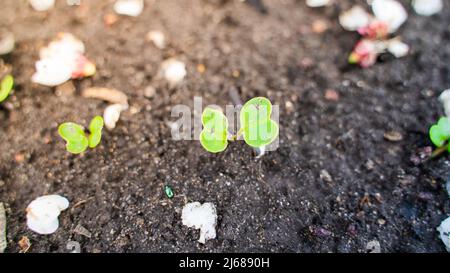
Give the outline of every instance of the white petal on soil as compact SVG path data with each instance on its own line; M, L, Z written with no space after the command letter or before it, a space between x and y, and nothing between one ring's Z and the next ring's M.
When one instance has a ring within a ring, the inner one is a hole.
M441 222L440 226L436 229L439 231L441 240L442 240L446 247L448 252L450 252L450 217Z
M54 7L55 1L56 0L29 0L29 2L33 8L34 9L37 11L45 11L50 9Z
M367 13L361 6L357 5L355 5L349 10L340 14L339 19L339 21L342 27L346 30L351 31L355 31L362 27L366 26L368 25L371 18L370 14Z
M307 6L312 7L320 7L325 6L331 3L332 0L306 0L306 2Z
M166 43L164 34L160 31L150 31L147 35L147 40L151 41L154 45L160 49L166 48L165 47Z
M164 78L169 82L171 86L174 86L178 84L183 80L187 73L186 68L184 63L175 59L171 58L172 59L165 60L161 65L161 71Z
M442 0L412 0L412 5L416 13L423 16L430 16L440 12L443 8L443 4Z
M405 43L404 43L398 39L393 39L389 41L388 42L387 50L397 58L399 58L403 57L407 55L410 49L410 47Z
M450 118L450 89L446 89L448 90L444 90L439 97L439 99L443 105L446 116Z
M50 234L56 231L59 225L58 217L61 211L67 209L69 205L69 201L65 198L61 196L57 195L46 195L37 198L29 204L26 210L27 212L27 224L30 229L40 234Z
M193 227L196 229L200 229L200 237L198 241L204 245L207 240L216 238L216 232L215 228L217 223L217 213L214 204L210 203L205 203L202 205L198 202L187 203L183 208L182 213L182 224L188 227Z
M80 59L86 59L83 55L85 48L83 43L71 34L62 32L58 34L57 38L41 49L39 53L41 60L36 63L36 72L32 78L33 82L49 86L55 86L63 83L71 78L75 73L78 74L82 68L79 67L80 63Z
M62 32L58 34L57 38L50 42L47 46L42 48L39 53L41 59L55 58L73 58L85 52L85 48L83 42L78 39L70 33Z
M36 62L36 72L32 77L32 81L39 84L49 86L56 86L61 84L67 81L71 78L72 72L72 67L68 66L63 62L57 59L47 59Z
M128 105L120 104L112 104L105 108L103 116L104 122L105 125L107 129L111 130L115 128L116 124L120 117L121 112L127 109L128 109Z
M118 14L136 17L136 16L140 15L143 10L144 6L144 1L142 0L117 0L114 5L114 11Z
M374 0L371 5L372 5L372 10L376 18L381 21L387 23L389 28L389 32L392 33L396 31L406 20L408 16L407 12L402 5L398 2L394 0Z
M14 35L10 32L6 30L0 30L0 55L3 55L8 54L13 51L15 44L15 39Z

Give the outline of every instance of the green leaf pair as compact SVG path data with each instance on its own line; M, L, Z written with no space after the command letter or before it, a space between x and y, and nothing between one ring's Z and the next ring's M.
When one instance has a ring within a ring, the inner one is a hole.
M430 138L434 145L438 147L443 147L450 139L450 119L446 117L441 117L438 122L438 123L432 126L429 131ZM450 151L450 146L449 144L448 151L449 153Z
M61 124L58 129L58 132L63 139L67 142L66 147L67 151L74 154L78 154L83 152L88 148L86 147L94 148L100 143L104 124L103 118L99 116L95 116L91 121L89 127L90 134L87 138L84 129L84 127L75 123L69 122Z
M12 89L14 84L14 80L13 76L9 75L6 75L2 80L0 84L0 102L4 101L9 95Z
M272 104L267 98L261 97L256 97L245 103L240 112L240 121L241 127L235 138L242 134L245 142L251 147L258 148L268 145L274 141L278 135L279 131L278 124L270 118L272 111ZM203 111L202 118L203 129L200 135L200 143L206 150L212 153L217 153L225 150L228 144L228 120L222 112L208 107Z

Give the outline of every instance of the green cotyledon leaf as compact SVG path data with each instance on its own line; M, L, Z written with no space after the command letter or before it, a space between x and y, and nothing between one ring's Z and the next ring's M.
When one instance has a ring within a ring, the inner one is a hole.
M10 75L6 75L2 80L0 84L0 102L4 101L9 95L13 87L14 83L14 78Z
M246 102L242 108L240 112L240 119L241 127L246 127L250 124L261 121L269 119L272 111L272 106L271 101L264 97L256 97Z
M75 123L69 122L61 124L58 128L58 132L63 139L67 142L66 147L67 151L74 154L78 154L86 150L88 146L88 140L85 134L83 127Z
M228 139L227 141L228 133L228 121L224 114L220 111L209 107L207 107L202 114L202 119L203 129L199 137L201 145L208 151L212 153L217 153L225 150L228 144Z
M86 138L85 134L84 129L83 127L75 123L71 122L67 122L62 124L58 127L58 132L63 139L67 141L76 142L80 142L85 138Z
M87 148L89 144L88 141L88 139L86 137L80 141L68 141L66 145L66 147L67 151L74 154L78 154L84 152Z
M266 146L273 142L276 138L278 136L279 130L277 123L270 119L265 120L258 123L255 123L250 126L244 127L243 133L244 141L250 146L255 148L259 148L263 146Z
M104 124L103 118L100 116L95 116L91 121L89 127L90 134L88 140L89 146L90 148L94 148L100 143L102 135L102 131Z
M442 147L450 138L450 119L446 117L441 117L438 122L438 123L432 126L429 131L430 138L434 145L438 147Z
M272 103L266 98L262 97L258 97L250 100L243 106L240 113L241 130L245 142L252 147L259 148L268 145L274 141L278 135L279 131L278 123L270 119L272 108Z

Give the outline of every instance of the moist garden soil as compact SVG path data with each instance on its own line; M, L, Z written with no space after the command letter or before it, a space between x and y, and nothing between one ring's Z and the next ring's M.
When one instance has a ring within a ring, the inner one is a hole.
M66 245L71 241L79 242L82 252L366 252L367 243L374 240L380 242L382 252L445 252L435 228L450 214L450 202L444 186L449 174L448 155L416 166L409 158L420 148L432 145L427 136L428 128L444 113L437 98L441 91L450 87L450 7L446 1L442 13L430 17L421 17L415 14L407 1L402 1L410 16L398 33L413 49L407 57L397 59L387 54L381 56L377 64L367 69L347 65L347 56L358 39L358 34L344 31L337 22L338 15L357 1L340 1L326 8L310 9L301 0L263 1L264 6L233 1L146 1L144 12L137 18L120 16L115 24L106 27L102 17L112 13L113 1L84 1L81 7L69 7L62 0L50 11L42 13L32 10L25 1L2 1L1 25L14 33L17 40L16 50L3 60L11 65L16 81L14 93L0 107L0 200L6 207L8 252L20 252L19 240L26 235L31 241L30 252L69 252ZM229 93L234 88L244 102L254 96L265 96L280 107L280 147L257 160L243 141L231 143L225 152L217 154L206 153L198 141L177 141L172 139L170 125L178 118L170 116L172 107L180 103L193 107L193 96L201 96L204 104L232 105ZM32 84L30 80L39 49L62 31L71 32L85 42L87 56L97 64L98 71L95 77L73 81L73 86L50 88ZM96 86L120 89L129 96L130 110L123 113L115 129L104 133L101 145L80 155L72 155L65 150L64 143L57 133L57 127L61 122L72 121L87 126L93 115L102 115L106 102L81 97L81 89ZM47 194L60 194L70 199L70 207L59 216L60 227L53 235L38 235L26 227L25 209L34 198ZM199 231L181 225L181 211L186 202L214 202L218 213L217 237L203 245L198 243ZM171 89L156 77L160 62L173 56L186 63L188 75L180 87ZM162 30L169 41L165 50L159 50L144 38L149 30ZM389 141L383 135L393 130L403 137L398 141ZM335 90L339 96L338 100L325 99L326 90ZM175 196L170 200L164 193L165 184L173 188ZM75 232L78 224L91 232L90 237ZM324 32L312 30L316 22L329 26ZM154 96L145 96L148 87L157 89Z

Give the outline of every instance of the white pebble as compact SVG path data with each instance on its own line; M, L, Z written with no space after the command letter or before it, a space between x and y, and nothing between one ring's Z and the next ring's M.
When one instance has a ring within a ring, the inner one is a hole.
M147 35L147 40L152 42L156 47L160 49L164 49L166 44L165 37L163 33L159 31L150 31Z
M371 5L372 6L372 10L376 18L381 21L386 23L389 29L389 33L394 33L407 19L408 15L404 7L398 2L394 0L374 0Z
M105 108L103 116L104 122L105 125L107 129L111 130L115 128L116 124L120 117L121 112L127 109L128 109L128 105L122 104L112 104Z
M361 6L357 5L356 5L351 8L351 9L340 14L339 18L339 22L342 27L346 30L351 31L355 31L362 27L366 26L368 25L370 20L370 16Z
M446 89L448 90L444 90L439 97L439 99L443 105L446 116L450 118L450 89Z
M135 17L141 14L143 10L144 6L144 1L142 0L117 0L114 5L114 11L118 14L130 16Z
M183 80L187 73L186 68L184 63L175 59L171 58L172 59L165 60L161 65L161 71L164 77L170 84L173 87L177 85Z
M27 214L27 224L30 229L40 234L49 234L53 233L57 230L59 226L59 222L58 217L61 211L67 209L69 205L69 201L65 198L61 196L57 195L46 195L37 198L29 204L26 210Z
M55 58L56 59L46 59L38 61L35 63L36 73L32 77L32 82L47 86L56 86L61 84L67 81L71 78L72 74L72 67L68 66L62 61Z
M45 11L50 9L54 7L55 1L56 0L29 0L30 5L37 11Z
M448 252L450 252L450 217L448 217L448 218L441 222L440 226L436 230L440 233L440 237L446 247Z
M388 40L387 50L397 58L403 57L407 55L410 49L408 45L405 43L404 43L399 39L393 39L389 41Z
M13 51L15 44L15 39L14 35L10 32L5 30L0 30L0 55L3 55L8 54Z
M188 227L193 227L196 229L200 229L200 237L198 241L204 245L207 240L216 238L216 232L215 228L217 223L217 213L214 204L210 203L205 203L202 205L198 202L187 203L183 208L182 213L182 224Z
M442 0L413 0L412 3L413 8L417 14L424 16L430 16L440 12L443 8L443 4Z
M307 6L315 8L313 7L320 7L325 6L331 3L331 0L306 0L306 2Z

